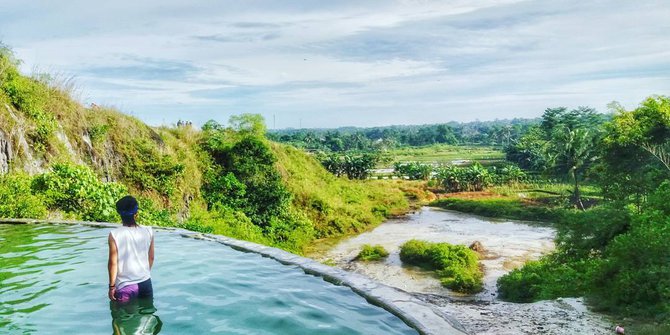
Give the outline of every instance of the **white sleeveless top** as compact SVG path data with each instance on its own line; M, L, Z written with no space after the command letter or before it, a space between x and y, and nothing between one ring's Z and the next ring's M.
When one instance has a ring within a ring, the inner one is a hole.
M116 244L118 253L117 260L117 269L116 288L120 289L126 286L142 282L150 278L150 268L148 258L150 246L153 236L153 231L151 227L137 225L136 227L131 227L121 226L111 231L111 234Z

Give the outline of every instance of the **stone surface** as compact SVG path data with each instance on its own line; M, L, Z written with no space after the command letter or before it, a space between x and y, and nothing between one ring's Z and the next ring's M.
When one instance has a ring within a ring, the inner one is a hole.
M10 136L4 132L0 128L0 175L8 173L13 156L12 143Z

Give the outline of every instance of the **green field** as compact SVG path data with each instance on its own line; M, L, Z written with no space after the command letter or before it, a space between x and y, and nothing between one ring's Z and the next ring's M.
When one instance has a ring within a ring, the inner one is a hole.
M460 146L438 144L434 145L421 147L408 147L389 150L387 153L392 157L392 161L388 164L389 168L394 162L406 162L411 161L433 163L449 163L456 160L496 161L504 158L504 153L498 149L492 147L482 146Z

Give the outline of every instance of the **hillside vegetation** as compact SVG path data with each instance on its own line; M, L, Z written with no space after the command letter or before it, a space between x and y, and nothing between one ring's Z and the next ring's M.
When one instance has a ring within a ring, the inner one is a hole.
M267 140L262 119L253 115L235 116L227 127L211 121L200 130L189 126L152 128L137 119L107 107L82 105L71 97L69 86L46 75L26 76L18 71L18 62L6 48L0 52L0 217L62 218L115 221L114 200L126 193L137 195L141 204L141 221L148 224L178 226L200 231L218 233L280 247L297 253L317 238L334 236L361 231L384 220L388 216L402 213L408 209L408 202L395 184L371 181L352 181L332 176L312 157L298 150Z

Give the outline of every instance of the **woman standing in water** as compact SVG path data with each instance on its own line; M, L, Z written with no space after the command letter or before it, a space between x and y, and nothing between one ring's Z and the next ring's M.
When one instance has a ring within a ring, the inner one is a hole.
M154 259L154 244L153 231L151 227L141 226L136 223L139 206L137 200L131 196L125 196L116 203L117 211L121 217L123 225L111 231L108 238L109 250L108 266L109 278L109 299L123 303L137 297L142 298L148 298L153 296L150 272Z

